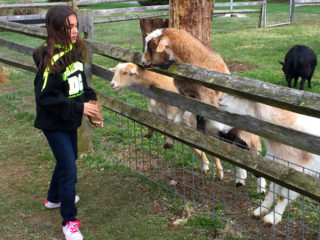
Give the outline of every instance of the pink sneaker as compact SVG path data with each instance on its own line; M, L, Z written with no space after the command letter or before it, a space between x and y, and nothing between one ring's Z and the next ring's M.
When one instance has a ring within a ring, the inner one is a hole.
M77 220L73 221L69 221L64 227L63 225L63 232L65 236L66 240L83 240L83 237L78 227L81 226L81 223Z
M45 202L45 207L49 209L59 208L61 205L60 201L59 203L54 203L47 200ZM76 195L75 198L75 203L77 203L80 199L78 195Z

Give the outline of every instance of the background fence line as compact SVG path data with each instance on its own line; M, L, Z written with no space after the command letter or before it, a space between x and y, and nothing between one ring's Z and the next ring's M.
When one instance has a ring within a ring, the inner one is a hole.
M258 22L257 26L262 27L264 23L264 16L266 4L266 1L257 1L253 2L249 2L215 3L215 7L213 11L213 15L235 14L240 13L258 13ZM114 14L119 13L136 12L148 10L167 10L169 9L168 5L158 5L154 6L149 6L131 7L111 9L101 10L93 10L93 16L100 16ZM0 20L9 21L23 22L33 24L31 23L37 24L46 18L43 14L29 14L31 15L5 16L0 16ZM41 3L19 4L4 4L0 5L0 9L33 8L43 8L55 6L60 5L64 5L71 6L71 2L58 2L56 3ZM93 5L101 3L124 2L124 0L98 0L94 1L78 1L76 5L80 6ZM153 17L166 16L168 15L168 11L162 13L150 14L151 15L146 14L145 16L141 15L140 18L145 17ZM118 21L107 18L105 19L95 19L93 23L103 23L107 22ZM259 6L259 9L232 9L235 7L246 7ZM119 18L125 20L130 20L137 19L137 16L124 16ZM224 8L222 7L233 7L228 9L220 10L215 8Z

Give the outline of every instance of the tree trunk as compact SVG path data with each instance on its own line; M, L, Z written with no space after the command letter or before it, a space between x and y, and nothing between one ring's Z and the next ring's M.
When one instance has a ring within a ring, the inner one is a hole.
M142 33L143 51L144 53L145 42L145 38L147 35L148 34L155 30L159 28L167 28L168 26L168 19L158 18L141 18L140 21L140 28Z
M207 46L211 47L211 28L214 0L169 0L169 27L175 27L173 28L183 29L190 33L201 41Z

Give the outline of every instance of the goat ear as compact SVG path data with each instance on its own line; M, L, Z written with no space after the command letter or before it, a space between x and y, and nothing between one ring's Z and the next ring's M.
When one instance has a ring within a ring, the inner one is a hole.
M283 66L284 66L284 62L279 61L279 63Z
M160 53L163 52L168 45L167 41L165 40L161 40L158 45L156 51L156 52Z
M130 74L134 75L134 74L138 75L139 74L136 67L133 67L130 72Z
M115 72L115 68L109 68L108 70L112 71L110 72Z

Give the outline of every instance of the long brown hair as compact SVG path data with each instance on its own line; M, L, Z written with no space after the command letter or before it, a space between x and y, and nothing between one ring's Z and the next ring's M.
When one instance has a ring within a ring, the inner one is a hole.
M55 49L58 45L61 50L59 51L64 51L70 48L71 40L68 27L69 23L68 17L71 15L75 15L79 26L78 18L76 12L70 8L66 6L54 6L47 12L45 21L48 35L45 44L36 49L36 53L40 61L39 71L44 71L45 67L49 67L51 73L55 73L61 71L65 67L69 65L77 59L84 61L86 60L87 52L86 46L83 40L78 36L76 43L72 45L72 50L65 54L65 56L63 59L59 59L56 63L52 65L51 60L54 54L56 54Z

